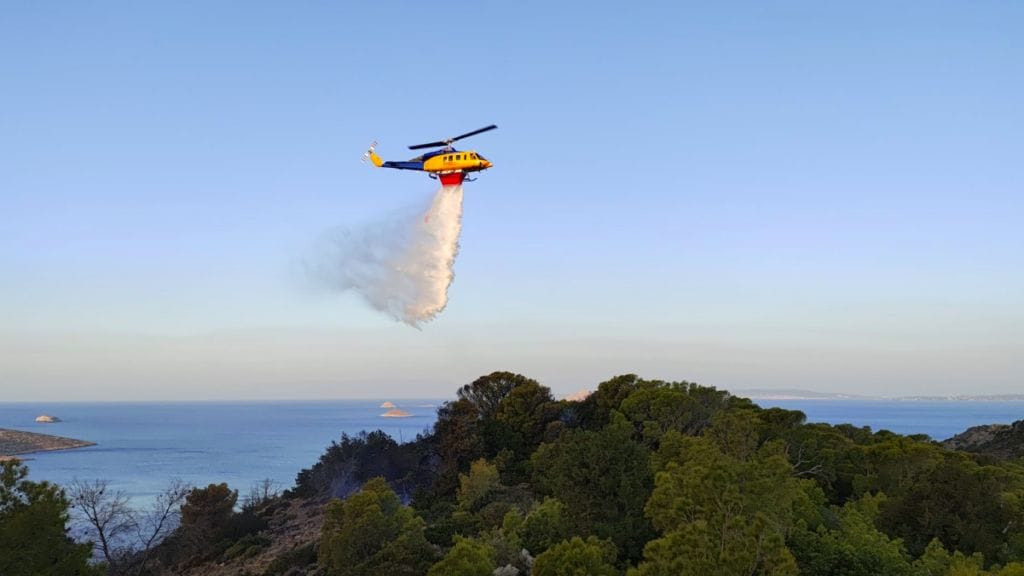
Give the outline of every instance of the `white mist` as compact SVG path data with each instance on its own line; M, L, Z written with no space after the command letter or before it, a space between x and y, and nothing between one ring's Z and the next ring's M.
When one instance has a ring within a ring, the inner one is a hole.
M435 318L447 305L449 287L454 278L454 263L458 252L461 227L463 188L459 186L441 186L427 208L400 212L381 222L358 229L338 230L323 240L319 256L306 267L314 281L336 291L355 291L372 307L388 314L397 320L418 328L423 323Z

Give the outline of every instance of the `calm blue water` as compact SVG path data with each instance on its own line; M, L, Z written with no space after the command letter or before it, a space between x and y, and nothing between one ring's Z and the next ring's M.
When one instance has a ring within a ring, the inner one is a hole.
M1011 422L1024 419L1024 402L912 401L868 400L756 400L757 404L763 407L773 406L802 411L807 415L809 422L824 422L832 424L849 423L859 426L869 426L875 431L883 429L902 434L926 434L936 440L944 440L976 425Z
M434 424L437 401L407 401L398 405L413 415L407 418L385 418L378 402L352 401L321 401L309 402L194 403L0 403L0 427L59 435L96 442L97 446L73 450L26 455L31 479L66 483L74 479L105 479L143 502L161 490L174 477L195 485L226 482L244 496L255 483L268 477L282 489L293 486L296 472L314 464L332 440L340 439L341 434L380 429L397 439L411 439ZM60 417L64 421L56 424L36 424L33 419L43 413Z
M344 401L311 402L205 403L76 403L0 404L0 426L60 435L97 442L99 446L69 451L33 454L29 462L30 478L65 483L75 479L104 479L143 501L161 490L172 477L197 485L226 481L243 495L257 482L267 477L283 488L292 487L297 471L312 465L330 442L339 438L342 432L382 429L397 439L411 439L434 423L437 401L406 401L399 406L414 415L403 419L383 418L378 402ZM776 406L804 411L811 422L847 423L906 434L923 433L942 440L978 424L1006 423L1024 418L1024 402L951 402L820 400L758 400L760 406ZM35 416L45 413L59 416L64 422L51 425L34 423Z

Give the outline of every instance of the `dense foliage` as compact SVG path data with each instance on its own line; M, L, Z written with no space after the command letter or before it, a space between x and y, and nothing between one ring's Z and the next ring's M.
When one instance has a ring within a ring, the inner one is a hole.
M431 565L434 553L424 536L424 522L411 508L402 505L396 495L382 478L375 478L366 483L360 492L344 500L334 500L328 505L319 555L320 563L328 569L328 573L340 576L361 576L367 574L423 574Z
M322 477L319 486L352 482L354 471L387 468L343 504L331 504L332 515L370 491L378 499L386 479L407 493L407 479L417 479L413 498L406 509L416 549L434 549L437 559L429 574L483 574L776 575L1010 575L1024 572L1024 473L1019 462L953 452L923 436L909 437L845 425L806 424L800 411L760 408L748 400L693 383L652 381L626 374L603 383L584 401L555 401L546 387L521 375L499 372L482 377L458 390L458 397L442 406L433 432L401 446L371 435L342 439L314 469L299 475L300 488L323 470L339 470L339 478ZM347 529L333 519L324 526L320 563L329 575L350 573L330 557ZM370 452L386 455L376 463L359 459ZM399 502L391 491L388 507Z
M357 490L371 478L381 477L405 495L415 490L416 486L429 484L431 480L430 468L432 461L431 438L418 438L413 442L401 445L387 434L379 431L363 432L355 436L343 434L339 442L333 442L312 467L298 472L295 488L288 493L294 496L317 499L343 498Z
M0 466L0 574L7 576L36 576L45 574L55 576L88 576L101 574L100 570L87 564L93 550L91 545L75 543L68 535L69 501L61 489L47 482L34 482L27 480L27 468L14 461L1 461Z
M746 399L694 383L653 381L626 374L607 381L583 401L558 401L538 382L517 374L496 371L460 388L455 399L440 406L434 430L404 444L379 431L342 437L310 468L299 473L295 487L283 497L260 497L238 511L236 492L221 484L191 490L181 508L181 525L158 550L163 573L203 573L203 562L220 563L257 553L271 545L266 528L276 509L315 508L325 514L318 541L295 542L263 565L262 573L343 576L363 574L521 576L617 575L622 576L792 576L1024 576L1024 467L1020 460L953 451L923 436L905 436L846 425L807 424L801 411L761 408ZM24 481L24 469L6 463L0 495L0 574L19 574L10 562L50 562L54 574L85 574L88 551L66 537L67 501L56 487ZM33 548L21 530L47 545ZM57 569L57 557L73 569Z

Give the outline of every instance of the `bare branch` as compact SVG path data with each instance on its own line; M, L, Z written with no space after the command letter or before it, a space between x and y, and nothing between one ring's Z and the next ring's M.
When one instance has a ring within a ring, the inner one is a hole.
M113 564L120 551L129 546L126 538L135 531L136 521L127 495L121 490L111 490L107 480L84 481L75 479L67 489L76 516L84 526L86 534L94 541L94 545L108 564Z
M148 511L143 514L140 521L136 523L136 536L139 553L136 574L143 574L152 549L177 527L180 520L180 508L186 497L193 487L179 479L174 479L168 485L157 497Z

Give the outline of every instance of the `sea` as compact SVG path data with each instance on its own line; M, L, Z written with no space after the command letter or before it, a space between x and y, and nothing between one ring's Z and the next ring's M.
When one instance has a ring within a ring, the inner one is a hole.
M64 486L76 480L106 480L112 489L124 491L139 506L147 504L174 479L196 486L225 482L243 497L256 485L269 479L276 490L292 488L298 471L312 466L332 441L339 441L344 433L355 435L362 431L382 430L399 442L412 440L432 427L440 401L414 400L394 403L407 417L383 417L390 407L381 407L382 402L326 400L318 401L218 402L109 403L0 403L0 427L63 436L97 443L89 447L24 455L31 480L47 480ZM62 422L50 424L34 422L40 414L56 415Z
M441 400L396 401L397 407L409 413L405 418L384 417L381 401L308 401L167 403L0 403L0 427L52 434L96 442L94 447L26 455L30 480L45 480L65 485L76 480L107 480L112 489L125 491L140 506L151 500L175 478L197 486L226 482L243 496L259 483L268 479L279 491L293 486L297 472L314 464L330 442L364 431L381 430L399 441L410 441L433 425ZM852 400L848 399L796 400L761 400L755 402L764 407L775 406L803 411L811 422L846 423L905 434L924 434L941 441L975 425L1010 422L1024 419L1024 402ZM55 424L35 423L34 418L41 414L51 414L63 420Z

